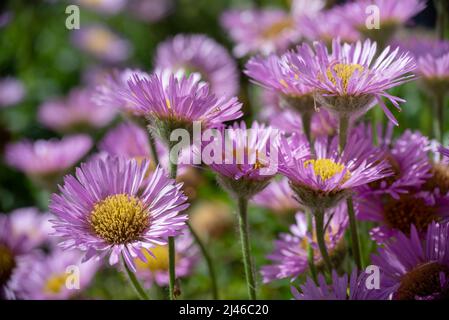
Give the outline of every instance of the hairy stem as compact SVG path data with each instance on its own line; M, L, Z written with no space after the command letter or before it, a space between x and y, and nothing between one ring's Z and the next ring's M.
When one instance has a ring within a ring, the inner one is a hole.
M142 300L149 300L149 296L148 295L141 285L137 279L135 275L129 268L122 253L122 261L125 267L126 272L128 277L136 292Z
M317 210L314 214L315 220L315 224L317 240L319 249L325 265L329 272L329 274L332 274L332 265L327 249L325 241L324 222L324 211L321 211Z
M355 262L358 269L358 270L362 270L361 252L360 247L358 233L357 221L356 220L352 197L348 197L346 201L347 201L347 205L350 227L352 245L352 249Z
M247 208L248 200L243 197L238 197L239 219L239 228L242 247L242 252L245 272L248 291L249 297L252 301L256 299L256 289L254 271L251 254L250 247L248 219L247 214Z

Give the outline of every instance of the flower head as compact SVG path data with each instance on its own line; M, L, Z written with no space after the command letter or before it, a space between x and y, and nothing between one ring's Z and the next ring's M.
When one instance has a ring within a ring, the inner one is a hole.
M234 120L242 116L241 105L236 98L217 97L210 92L209 85L203 82L199 82L196 76L193 74L188 77L182 76L178 79L174 74L169 75L168 80L164 82L163 75L154 74L147 78L142 78L135 74L132 79L128 81L129 88L129 92L126 96L129 101L146 114L156 131L166 142L170 141L169 137L172 131L179 128L192 130L193 122L200 122L203 128L213 128L221 126L223 122Z
M385 91L412 79L414 75L408 74L415 69L415 63L410 54L402 52L397 48L393 51L387 46L376 59L376 43L369 40L352 44L341 44L339 40L333 40L331 54L323 42L315 43L315 53L306 43L298 48L296 54L290 55L291 65L302 75L301 79L305 84L314 88L317 92L316 97L323 106L335 112L341 117L351 118L359 116L365 112L377 102L382 108L389 119L396 124L398 124L391 112L382 101L382 97L386 97L399 110L399 102L405 102L402 99L391 95Z
M63 300L72 298L77 296L88 287L92 280L100 265L96 262L92 260L84 263L81 262L82 254L77 251L63 251L59 249L46 256L42 254L26 258L17 269L11 281L13 287L18 298L29 300ZM71 288L66 284L72 281L69 276L73 277L74 267L79 274L79 288Z
M136 272L137 277L143 280L145 285L149 287L155 282L158 286L166 286L169 282L169 256L168 245L160 245L151 249L151 253L147 251L143 253L145 260L139 257L135 259L137 274ZM176 238L175 244L176 248L175 265L176 275L179 279L188 276L192 271L198 261L199 255L199 251L190 233L187 232Z
M31 176L44 177L52 176L61 174L72 168L89 151L92 146L92 141L90 137L86 135L72 135L64 137L60 140L55 139L47 140L38 140L34 142L26 140L7 145L5 153L6 162L11 166Z
M409 236L400 233L395 240L390 242L384 247L378 249L378 254L372 256L372 262L381 268L381 278L380 288L386 292L393 292L392 298L400 300L422 300L447 299L449 292L449 225L446 223L433 223L428 226L426 235L422 241L420 238L419 233L416 228L412 225Z
M206 164L214 171L218 174L217 178L222 186L228 191L237 196L250 197L259 192L266 187L271 178L277 173L278 162L279 131L261 124L254 122L249 129L243 121L240 124L236 123L231 127L219 131L219 135L204 143L202 148L203 162L205 154L211 158L207 160Z
M307 278L306 283L300 286L301 292L300 292L294 287L292 287L292 293L296 300L386 300L388 297L388 291L377 289L370 289L366 287L366 282L368 274L364 272L358 275L355 269L349 277L347 273L342 276L338 276L337 272L333 269L332 276L332 284L328 285L323 275L321 273L318 277L318 285L311 278Z
M84 26L80 29L75 31L73 35L73 42L77 47L101 60L104 60L108 62L115 63L123 61L127 59L131 52L131 47L128 41L121 38L106 27L101 25L91 25L89 26Z
M214 94L218 96L233 96L238 93L239 85L239 75L236 63L225 48L214 40L204 35L198 34L186 35L180 34L172 38L167 40L158 46L155 59L155 67L162 70L167 69L175 73L179 72L187 74L194 72L200 73L202 80L210 83L210 87Z
M267 54L284 50L299 39L299 33L295 27L294 19L286 12L276 9L265 9L261 10L253 9L251 10L229 10L224 12L221 18L221 23L223 27L229 34L232 39L236 44L234 48L234 55L238 57L242 57L248 54L255 53Z
M426 229L432 222L447 221L449 218L449 200L437 192L434 193L422 191L420 192L402 194L398 198L394 198L388 195L375 195L359 198L357 202L358 218L362 220L367 220L376 222L379 225L370 231L371 237L379 243L383 243L389 239L397 236L399 232L409 234L412 224L421 235L425 234Z
M317 138L314 145L316 156L311 153L304 139L295 135L288 139L283 140L281 151L281 163L279 171L289 179L292 188L303 205L324 210L333 207L341 200L345 198L361 186L385 177L390 174L387 163L380 158L380 152L372 145L371 141L365 138L358 130L354 129L342 154L338 153L338 140L335 136L329 142L327 137Z
M76 2L80 4L83 7L102 13L110 15L113 15L119 13L126 5L127 1L125 0L77 0Z
M5 78L0 78L0 108L5 107L11 106L19 103L24 97L25 93L25 89L23 84L20 80L10 77Z
M64 185L60 188L60 194L53 194L50 205L50 209L57 219L53 221L56 236L60 236L64 240L59 244L64 248L76 248L86 252L85 260L95 257L99 259L109 254L109 264L116 264L122 255L129 268L135 270L134 258L143 256L143 252L159 245L166 245L168 237L180 234L185 225L187 216L179 213L187 208L186 198L180 190L181 186L166 177L163 170L159 167L155 170L147 181L145 177L148 171L148 161L144 160L139 164L134 160L127 160L116 157L108 157L82 164L76 171L76 176L67 176L64 181Z
M38 119L40 123L49 128L59 132L73 132L90 128L97 128L104 127L112 121L116 114L116 110L109 105L99 106L93 102L93 92L89 89L73 89L65 99L57 99L48 101L41 105L38 112Z
M264 282L270 282L277 279L289 278L293 280L308 270L308 246L311 245L314 249L314 262L318 269L324 268L324 263L316 242L316 234L311 235L307 231L307 222L304 213L298 212L296 215L296 223L290 227L290 233L284 233L280 235L279 239L275 241L275 248L273 252L266 257L273 263L271 265L263 266L261 270ZM344 256L344 234L348 225L348 220L345 203L329 211L325 215L326 222L329 218L329 225L326 231L325 238L327 248L333 262L338 265Z

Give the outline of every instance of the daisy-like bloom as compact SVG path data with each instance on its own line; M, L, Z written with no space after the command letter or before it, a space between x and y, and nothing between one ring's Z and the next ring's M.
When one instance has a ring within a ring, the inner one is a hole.
M212 137L212 139L204 142L202 149L202 156L203 162L209 166L212 170L218 174L217 178L224 189L237 197L243 197L247 199L264 189L277 172L278 168L278 164L279 130L254 122L249 129L243 121L220 131L218 137Z
M302 35L311 41L321 40L329 44L331 44L334 38L339 38L345 42L355 42L360 39L360 33L349 23L348 23L339 6L337 6L332 9L325 11L323 11L314 16L305 16L298 19L297 25L300 30ZM320 21L320 23L316 22Z
M290 227L290 232L281 234L278 240L275 241L275 247L273 252L266 257L271 261L271 265L262 266L261 271L264 283L268 283L277 279L289 278L293 280L305 272L309 269L308 260L308 245L310 244L314 249L314 263L319 270L324 269L324 263L316 242L316 234L310 235L307 230L307 223L306 218L303 212L296 213L296 223ZM324 214L326 220L331 219L325 233L326 244L333 264L338 267L344 257L345 252L344 235L348 225L348 217L346 211L346 204L342 204Z
M235 61L224 47L214 40L204 35L198 34L193 34L189 35L179 34L172 38L165 41L158 46L155 59L155 65L157 69L167 69L175 73L179 72L187 74L194 72L201 75L202 80L210 83L210 87L214 94L218 96L233 96L237 94L239 89L239 72Z
M147 73L143 71L135 69L124 69L122 70L114 70L102 78L97 86L92 96L92 100L100 107L107 108L115 107L124 112L138 116L142 114L141 110L135 107L134 104L128 102L123 96L126 89L128 81L132 80L132 76L135 74L142 78L150 77Z
M260 53L264 55L275 52L281 52L287 49L291 45L298 41L300 37L299 33L295 25L293 17L286 11L275 9L248 9L244 10L229 10L224 12L221 17L221 24L236 44L233 50L235 57L242 57L249 54Z
M358 210L358 218L362 220L367 220L376 222L379 225L370 231L371 238L379 243L384 243L389 239L397 236L399 232L409 234L412 224L421 235L425 234L427 228L432 222L447 221L449 217L449 200L437 192L433 193L422 191L422 192L402 194L399 198L394 198L388 195L375 195L359 198L356 203Z
M127 2L126 0L77 0L76 2L83 7L102 13L110 15L113 15L119 13L125 6Z
M277 92L287 104L289 106L301 114L312 114L314 110L313 88L304 84L301 80L301 77L289 66L290 57L289 59L290 52L280 56L272 54L267 57L263 57L257 56L250 59L245 66L245 74L251 78L256 83L267 89Z
M227 231L231 229L233 225L234 217L230 207L226 202L218 200L214 200L212 201L203 201L196 205L190 210L189 219L191 226L200 237L206 240L210 238L217 239Z
M433 95L445 97L447 94L447 89L449 86L449 54L447 50L446 53L440 56L435 56L430 53L424 56L417 59L418 72L421 77L421 81L423 82L425 86Z
M11 299L15 297L15 295L11 281L12 277L21 261L24 256L30 253L28 249L30 248L28 239L26 235L14 232L11 219L9 215L0 214L0 298L4 298Z
M100 142L98 147L100 151L103 151L113 156L120 156L131 159L134 158L138 160L147 159L151 159L151 149L149 143L148 131L131 122L125 122L110 130Z
M73 42L77 47L101 60L104 60L111 63L116 63L121 62L127 59L131 53L131 47L129 42L121 38L106 27L101 25L90 25L74 31L73 38Z
M64 300L74 298L80 298L83 291L88 287L100 266L99 262L91 261L81 263L82 255L78 250L65 251L59 249L54 251L47 257L42 254L32 257L25 258L14 274L11 280L11 286L14 288L17 298L28 300Z
M266 208L278 214L292 214L298 211L300 207L298 203L294 198L294 194L289 186L288 179L283 178L280 180L274 180L263 190L252 198L252 202L256 205L261 207Z
M391 0L361 0L347 3L341 7L348 22L368 38L374 39L383 47L391 38L399 27L407 22L414 16L426 8L426 0L405 0L401 1ZM374 18L368 14L378 14L379 24L377 27Z
M134 260L137 271L136 276L141 279L146 287L150 287L154 282L159 286L165 286L169 284L169 251L167 245L160 245L151 249L151 255L147 250L143 254L145 259L137 258ZM175 267L176 275L179 279L185 277L191 274L199 259L199 251L190 233L186 232L175 239L176 252L175 261Z
M368 279L369 274L362 272L359 276L355 269L349 277L347 273L339 277L335 269L332 272L332 284L328 285L325 278L322 274L319 274L318 279L318 286L311 278L307 278L306 282L302 285L300 287L301 292L294 287L291 288L294 298L298 300L387 300L389 295L387 290L368 288L366 284Z
M21 81L14 78L9 77L5 78L0 78L0 108L5 107L11 106L19 103L23 98L25 94L25 89Z
M388 194L395 198L399 198L401 194L407 193L413 189L417 189L425 183L430 176L431 165L428 157L428 153L430 149L430 143L427 137L418 132L414 132L407 130L398 138L393 141L393 126L389 124L384 135L378 134L379 147L383 153L384 160L389 164L393 174L385 178L364 186L362 194ZM371 140L371 134L366 137Z
M181 185L166 177L164 171L159 166L147 180L149 161L143 160L139 165L136 160L128 160L116 157L108 157L82 164L77 168L75 176L67 176L64 180L64 185L60 187L60 194L53 194L51 200L49 209L57 217L53 222L55 230L55 235L62 238L61 247L68 249L79 249L86 252L85 261L91 258L100 259L108 255L110 265L116 264L122 256L126 264L135 272L134 258L139 257L145 260L143 252L159 245L166 245L168 236L175 236L181 233L187 219L187 215L179 213L188 207L187 199L181 191Z
M352 194L355 189L366 184L386 177L391 173L388 169L388 164L382 158L380 152L356 127L348 138L348 143L340 156L338 150L338 136L330 139L323 137L316 139L314 146L316 155L312 155L305 141L296 135L289 140L283 139L281 151L281 163L279 171L289 179L291 186L301 203L305 206L315 210L324 211L335 206L339 202Z
M105 126L111 122L116 115L116 110L110 106L99 106L93 102L93 92L89 89L77 89L72 90L65 99L56 99L45 102L39 109L38 114L38 119L40 123L49 128L59 132L74 132L91 128L100 128Z
M312 87L316 90L316 98L320 104L336 113L340 118L349 119L362 115L377 102L382 108L389 119L397 125L397 121L381 99L385 96L396 108L400 109L399 102L405 102L401 98L390 95L386 90L411 80L414 76L410 74L415 68L415 61L408 53L400 52L399 47L392 51L389 46L383 50L376 59L376 43L369 40L352 44L342 43L337 39L333 40L331 54L323 41L315 43L315 52L306 44L298 47L296 53L289 55L291 68L301 75L301 81Z
M5 152L5 158L7 163L11 166L39 180L52 180L59 177L70 169L86 155L92 146L92 141L90 137L86 135L72 135L64 137L60 140L55 139L47 140L38 140L34 142L26 140L7 145Z
M23 239L22 247L26 250L29 251L49 241L49 235L52 231L50 220L52 216L47 213L41 213L37 208L31 207L17 209L9 213L9 218L11 222L11 229L12 237Z
M392 298L399 300L428 300L447 299L449 295L449 225L446 223L437 223L433 222L428 228L425 238L421 241L419 233L413 225L409 236L400 233L395 241L390 242L384 247L378 249L378 254L372 256L372 263L380 267L381 271L381 279L380 287L387 292L393 292Z
M161 20L168 15L169 15L174 7L174 0L134 0L132 1L128 1L128 9L133 16L142 21L149 22L153 23Z
M162 139L167 144L171 144L170 137L173 130L181 128L192 132L194 122L201 124L202 129L221 127L223 122L234 120L242 116L241 108L242 104L238 102L237 98L217 97L210 92L210 88L208 84L203 82L199 82L197 77L194 73L188 77L184 76L178 78L171 73L165 82L163 75L153 74L148 78L143 78L138 75L134 75L132 80L128 80L129 92L124 96L146 115L153 129Z

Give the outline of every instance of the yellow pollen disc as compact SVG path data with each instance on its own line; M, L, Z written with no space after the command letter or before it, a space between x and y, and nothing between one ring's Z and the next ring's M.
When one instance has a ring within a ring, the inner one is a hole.
M15 262L14 257L11 251L7 247L0 244L0 287L8 281L10 277L15 266Z
M363 72L364 68L364 67L358 64L335 64L332 68L335 74L341 81L345 92L346 92L348 85L349 81L356 70L359 72ZM333 74L330 68L327 71L327 76L331 82L335 85L337 84L337 80L335 79Z
M311 165L316 175L320 176L322 180L326 181L327 180L342 172L345 168L344 164L337 163L330 159L317 159L315 160L308 160L304 162L304 167ZM351 176L350 172L347 170L341 182L341 184L345 183Z
M262 36L265 38L270 39L276 38L278 36L283 32L288 29L292 29L294 27L294 23L293 19L289 18L276 22L267 28L262 32Z
M148 270L152 272L161 271L167 271L169 267L169 257L168 246L157 246L150 249L154 256L149 255L151 254L146 250L142 250L143 255L145 256L147 261L145 262L140 259L139 258L135 259L136 268L143 271ZM178 259L175 255L175 261Z
M67 276L66 274L53 274L47 281L44 288L44 292L47 293L52 294L56 294L60 293L62 289L65 285L66 284Z
M143 233L149 227L149 214L139 199L125 194L117 194L109 196L95 205L90 216L90 225L95 234L112 244L124 244L139 240Z

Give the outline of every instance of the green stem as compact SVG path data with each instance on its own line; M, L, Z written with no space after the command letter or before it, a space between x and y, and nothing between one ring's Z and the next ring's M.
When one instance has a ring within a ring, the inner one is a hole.
M356 265L358 269L358 270L362 270L361 252L360 247L357 227L357 223L355 215L355 209L354 211L353 201L352 197L348 197L346 201L347 201L347 205L349 220L351 236L353 254Z
M155 166L159 165L159 157L157 151L156 145L156 141L152 133L150 133L149 136L149 142L152 155L155 165Z
M310 112L305 112L301 113L301 120L303 128L303 130L308 142L309 142L311 152L314 154L315 153L314 150L313 142L311 130L311 123L312 113Z
M126 272L128 277L134 288L137 293L142 300L149 300L149 296L148 295L140 284L135 275L129 268L122 254L122 261L125 267Z
M352 245L352 249L354 257L354 259L358 269L361 270L362 266L361 259L360 245L359 241L357 223L355 215L352 197L351 196L347 198L347 207L349 219L351 236ZM339 140L339 151L341 155L346 145L349 127L349 121L348 117L342 116L340 117Z
M317 283L317 277L316 268L314 262L314 253L313 248L309 242L307 244L307 255L308 263L311 275L313 280ZM313 234L313 230L312 215L310 211L310 209L306 209L306 211L307 229L308 233Z
M325 242L324 223L324 211L320 211L318 210L314 213L315 219L315 224L317 240L321 255L325 264L325 265L329 272L329 274L332 274L332 265L326 246Z
M446 0L434 0L435 7L437 12L436 25L436 33L437 37L439 40L443 40L444 38L446 19L446 12L449 8L449 5L448 5Z
M256 289L254 271L252 263L252 259L250 250L249 231L247 212L247 208L248 200L243 197L238 197L239 219L239 228L242 247L242 252L245 272L248 291L249 297L252 300L256 300Z
M437 93L434 97L434 102L433 107L434 117L433 126L435 139L441 143L443 143L444 135L444 95L438 94Z
M192 227L190 223L187 223L187 224L192 235L196 243L199 247L202 254L206 262L211 281L212 291L212 295L214 300L218 300L218 289L215 270L211 257L205 245L194 229Z
M339 123L339 152L340 154L344 152L343 151L346 145L349 127L349 118L345 116L340 116Z
M169 237L168 239L169 259L169 294L170 300L174 300L176 299L175 290L176 276L175 267L175 241L174 237ZM169 165L170 171L169 169L170 178L175 179L176 179L177 173L177 156L176 159L169 159Z

